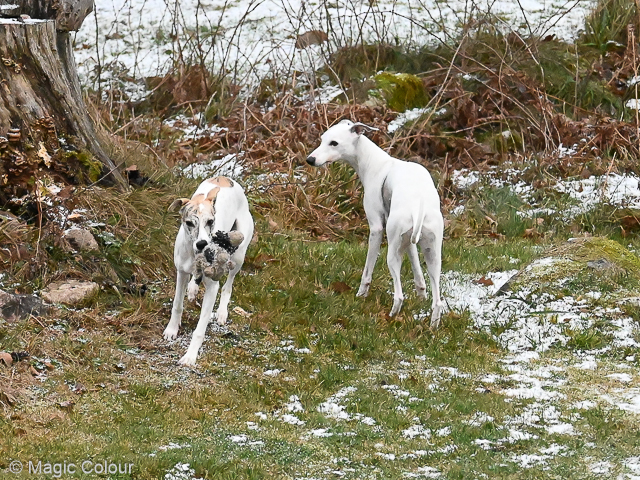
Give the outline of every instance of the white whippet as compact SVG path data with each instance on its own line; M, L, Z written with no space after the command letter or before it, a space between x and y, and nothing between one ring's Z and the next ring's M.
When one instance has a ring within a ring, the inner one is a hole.
M391 156L362 134L366 130L376 130L364 124L343 120L326 131L321 137L321 145L309 155L306 162L313 166L321 166L340 160L345 161L354 168L364 187L364 208L370 226L369 246L361 282L357 296L368 296L374 268L379 252L385 225L387 234L388 248L387 262L394 284L394 300L390 316L397 314L400 310L404 299L401 284L401 264L404 253L408 253L418 297L426 298L426 287L416 244L420 245L428 270L433 300L432 304L431 329L439 326L443 306L440 295L441 252L444 222L440 209L440 199L431 176L427 170L419 164L400 160Z
M177 235L174 250L174 260L177 271L176 289L170 321L164 332L164 339L173 341L177 336L183 311L183 303L190 275L194 274L194 267L196 254L203 251L217 231L228 232L235 229L244 235L242 242L231 256L233 268L229 270L228 277L222 288L219 305L216 316L219 324L224 325L228 316L228 305L231 295L234 278L242 266L247 248L252 239L254 224L246 197L242 188L237 182L225 177L217 177L203 181L190 199L184 198L176 199L168 209L181 212L182 224ZM220 283L205 276L201 279L205 282L205 291L199 320L186 354L178 361L183 365L194 365L200 348L203 342L207 326L211 318ZM198 288L194 280L189 285L189 296L194 298Z

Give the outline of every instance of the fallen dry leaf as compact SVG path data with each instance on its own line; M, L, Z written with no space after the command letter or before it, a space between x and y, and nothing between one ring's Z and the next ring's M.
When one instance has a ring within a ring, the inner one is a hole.
M533 228L531 228L525 229L523 236L525 238L537 238L541 236L541 235L534 226Z
M70 391L71 391L76 394L81 395L82 395L87 392L87 388L82 384L78 382L74 384L69 386Z
M246 311L240 307L238 306L236 306L233 310L233 312L245 318L249 318L252 314Z
M278 223L277 223L270 218L269 217L268 221L270 229L276 231L274 230L279 230L279 226Z
M12 365L13 361L11 354L10 354L6 352L0 352L0 363L4 363L8 368Z
M75 402L71 401L72 400L69 400L58 403L60 404L57 405L63 410L70 412L72 411L74 406L75 406Z
M8 405L13 405L17 402L15 395L17 391L5 386L0 388L0 403L4 403Z
M351 287L344 282L340 281L336 281L336 282L331 283L330 288L333 291L340 294L348 291L352 289Z
M474 282L482 285L489 286L494 285L494 282L489 278L485 278L487 277L483 276Z

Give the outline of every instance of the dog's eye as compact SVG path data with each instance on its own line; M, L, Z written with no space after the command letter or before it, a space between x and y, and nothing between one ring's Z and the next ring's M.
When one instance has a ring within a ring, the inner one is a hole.
M194 228L195 224L191 221L186 221L185 223L188 228Z
M207 221L206 224L207 227L210 228L213 226L214 221L211 219Z
M331 146L337 146L338 144L338 142L334 141L332 141L328 144Z

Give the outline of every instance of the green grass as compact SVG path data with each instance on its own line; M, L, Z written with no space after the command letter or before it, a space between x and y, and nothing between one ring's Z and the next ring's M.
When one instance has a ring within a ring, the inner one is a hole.
M638 387L637 378L623 384L606 375L633 372L640 360L632 346L615 346L609 323L626 315L638 323L638 307L623 304L620 313L594 321L587 329L560 324L568 343L556 345L530 362L514 362L496 339L514 329L511 323L476 326L472 310L455 308L444 315L441 328L435 333L428 328L429 303L416 299L408 261L402 265L405 306L396 318L387 317L393 300L383 245L368 298L355 297L367 251L365 223L331 238L311 236L306 229L274 229L269 222L274 211L281 223L286 214L254 188L250 193L259 232L233 288L229 328L210 327L195 369L177 367L199 317L200 302L187 303L178 342L170 344L161 337L169 318L174 286L171 250L179 219L164 210L174 197L186 195L197 182L160 175L153 187L135 190L124 197L103 189L98 204L87 204L105 225L98 230L102 251L84 259L57 249L49 252L51 265L90 277L111 274L97 299L79 309L58 309L50 316L10 323L0 319L0 342L2 351L28 351L32 358L0 370L0 388L11 387L15 405L0 395L4 415L0 417L0 471L5 472L12 460L58 463L104 460L134 464L133 474L117 474L109 478L162 479L180 463L188 463L197 478L218 479L400 478L437 471L446 479L487 478L596 478L590 466L599 461L611 461L615 475L629 473L623 462L638 454L638 416L621 410L625 394ZM468 275L472 284L490 272L518 270L570 235L575 224L548 215L541 224L513 213L528 206L507 188L480 188L464 193L465 211L458 216L459 230L449 227L443 248L443 272ZM338 202L348 215L362 207L359 195L332 191L323 206L298 205L310 210ZM329 173L357 192L351 170L338 168ZM584 355L593 355L599 363L596 371L577 368ZM540 196L545 206L561 210L567 198ZM607 289L607 281L594 277L586 287ZM563 423L572 424L575 435L553 430ZM532 385L550 397L529 398ZM576 283L565 286L568 295L586 286ZM628 237L624 243L638 250L640 240ZM576 403L594 400L594 408L577 408ZM541 235L532 238L524 233L535 225ZM529 316L529 326L542 320L541 313ZM25 473L11 478L53 478ZM128 285L146 284L146 295ZM527 458L543 458L523 466ZM233 311L240 306L249 316ZM592 308L609 306L603 300ZM560 447L561 453L543 453Z
M3 349L28 349L42 362L30 361L38 369L50 358L54 366L42 381L30 379L26 361L16 364L14 378L22 381L20 401L0 422L0 440L4 453L0 468L6 468L12 459L70 463L90 459L134 464L133 474L117 475L110 478L161 479L179 463L188 463L201 478L315 478L340 470L342 478L398 478L431 466L451 480L486 475L490 478L522 478L518 455L535 454L557 442L568 447L570 455L555 455L526 469L527 478L590 478L586 458L623 460L631 456L637 446L637 419L603 406L582 416L576 426L590 441L544 432L545 420L539 426L521 425L515 419L535 402L504 396L503 390L520 385L499 360L505 353L474 327L468 314L445 314L442 330L432 333L412 312L429 309L414 297L408 267L404 264L405 307L397 319L386 317L391 302L390 281L382 256L376 269L370 296L364 300L354 297L367 249L364 241L315 241L296 231L274 234L263 233L250 250L246 268L236 282L231 308L238 305L252 314L247 320L233 313L229 333L209 333L195 370L175 366L186 344L167 345L160 336L167 319L174 280L169 279L144 299L123 293L120 308L106 296L109 314L100 307L83 311L60 311L56 318L24 321L14 326L0 325ZM506 240L445 241L443 269L478 274L522 265L535 256L540 246L526 238ZM589 331L573 336L571 348L590 349L601 347L597 333ZM319 406L348 389L338 400L348 418L340 420L319 411ZM188 340L200 307L189 304L179 338ZM509 425L534 437L510 441ZM299 397L303 412L287 412L293 394ZM287 413L295 415L303 425L292 425L282 420ZM331 286L341 281L352 289L338 294ZM566 420L572 409L562 401L557 405ZM80 382L86 391L80 396L69 389ZM486 383L488 373L499 377L498 383ZM490 420L473 422L482 411ZM70 411L61 406L70 400L76 403ZM258 221L258 231L267 232L266 225ZM616 449L610 447L609 437L616 437ZM264 373L275 369L282 371L273 377ZM164 447L173 443L183 447L172 449Z

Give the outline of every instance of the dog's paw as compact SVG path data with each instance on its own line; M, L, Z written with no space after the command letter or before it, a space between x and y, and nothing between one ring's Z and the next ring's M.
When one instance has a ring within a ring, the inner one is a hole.
M216 320L219 325L225 325L226 322L228 317L228 313L225 309L224 311L218 310L218 311L215 316L216 316Z
M394 303L391 310L389 314L390 317L397 315L400 311L402 307L403 303L403 299L401 298L394 298Z
M188 284L187 291L187 296L189 301L193 301L196 297L198 293L199 289L199 288L198 284L194 281L193 280Z
M188 353L181 358L178 362L179 365L188 366L195 366L196 362L196 356L193 356Z
M168 341L171 341L176 339L178 334L178 328L171 328L167 327L164 332L163 335L164 339Z
M435 330L439 328L441 319L442 311L442 307L437 306L433 308L430 324L430 326L431 330Z
M357 293L356 292L356 297L365 297L368 295L369 291L369 285L361 285Z

